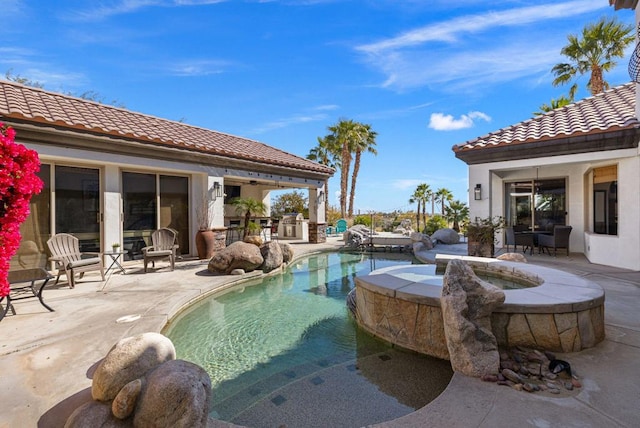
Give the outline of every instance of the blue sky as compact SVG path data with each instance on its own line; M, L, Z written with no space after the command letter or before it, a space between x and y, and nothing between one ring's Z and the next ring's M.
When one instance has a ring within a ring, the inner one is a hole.
M48 90L77 93L95 91L108 103L114 100L131 110L257 140L304 157L340 118L369 123L377 133L377 156L364 155L356 195L356 212L416 209L407 202L418 184L427 183L434 190L445 187L453 192L455 198L467 202L467 167L453 156L452 146L532 117L542 104L567 93L568 87L552 87L551 67L566 60L559 54L570 33L579 34L584 26L606 15L633 25L633 11L615 11L606 0L547 1L435 0L75 0L53 1L0 0L4 18L0 33L0 70L43 83ZM629 81L626 56L606 78L612 87ZM331 194L339 188L339 173L330 182ZM588 96L583 76L577 98Z

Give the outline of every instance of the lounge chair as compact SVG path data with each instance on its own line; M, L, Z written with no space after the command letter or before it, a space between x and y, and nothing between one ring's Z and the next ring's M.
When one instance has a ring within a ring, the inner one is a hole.
M347 231L347 221L343 219L341 219L336 222L336 224L335 233L339 235Z
M572 227L570 226L555 225L552 235L548 235L540 234L538 237L538 245L541 252L543 252L546 247L548 255L550 255L549 247L554 249L554 256L557 256L557 248L566 248L567 257L569 254L569 239Z
M90 252L80 252L78 238L72 235L64 233L60 233L53 236L47 241L47 245L51 254L50 260L55 262L58 273L56 280L56 285L62 273L66 274L70 288L75 288L75 274L80 274L78 278L82 279L85 272L94 271L100 271L103 282L105 279L102 253Z
M155 269L155 260L161 260L168 259L173 272L175 265L176 252L179 246L176 243L176 233L174 230L167 228L162 228L155 231L151 234L152 245L142 248L144 263L144 271L147 272L148 265L149 261Z

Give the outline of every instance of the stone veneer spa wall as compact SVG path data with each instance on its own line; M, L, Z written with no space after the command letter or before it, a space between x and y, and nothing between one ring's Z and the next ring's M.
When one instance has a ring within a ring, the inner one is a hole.
M482 272L531 282L534 287L515 290L505 290L506 300L492 315L492 330L500 347L522 346L540 348L556 352L575 352L592 347L604 339L604 291L596 284L583 278L557 270L543 267L476 257L459 257L468 262L476 272ZM361 327L370 333L389 342L407 349L440 358L449 359L440 304L441 285L435 284L432 279L420 280L420 270L427 268L433 269L432 265L411 265L413 266L384 269L356 279L356 320ZM436 262L442 266L455 256L438 256Z

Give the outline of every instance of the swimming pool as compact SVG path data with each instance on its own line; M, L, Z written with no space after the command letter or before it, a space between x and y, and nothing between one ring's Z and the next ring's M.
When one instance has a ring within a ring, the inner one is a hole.
M346 307L345 297L354 286L354 276L367 274L375 269L412 263L407 256L327 253L309 257L297 262L280 275L265 278L214 296L195 305L173 322L164 333L173 341L179 358L194 362L204 368L212 378L213 394L212 416L218 419L249 426L361 426L397 418L425 405L439 395L449 382L452 372L448 362L394 349L358 329Z

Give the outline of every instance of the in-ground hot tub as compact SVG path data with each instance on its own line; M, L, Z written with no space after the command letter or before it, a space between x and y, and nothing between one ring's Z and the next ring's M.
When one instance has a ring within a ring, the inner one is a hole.
M526 346L558 352L575 352L592 347L604 339L604 291L599 285L578 276L554 269L520 263L477 257L437 255L435 265L410 265L377 270L367 275L356 278L356 320L361 327L370 333L399 346L439 358L449 359L444 331L440 300L442 285L442 276L436 275L436 268L443 269L451 259L458 258L466 261L477 274L509 279L522 284L524 288L505 290L505 302L495 310L492 316L492 329L500 347Z

